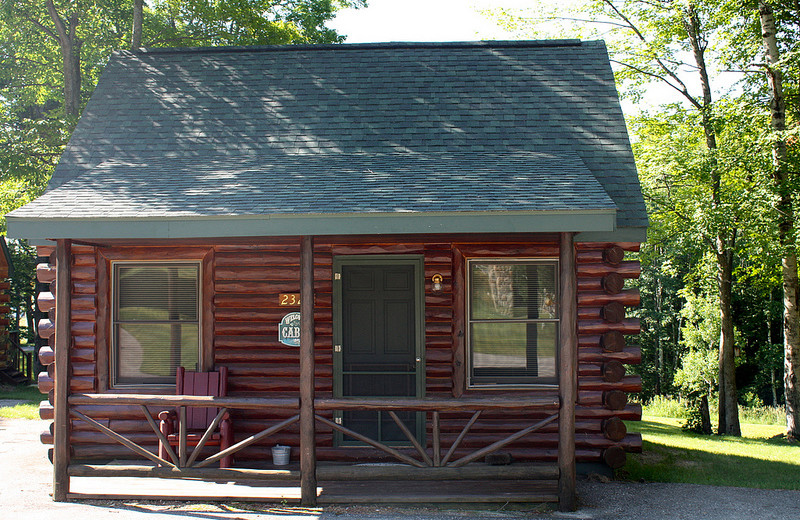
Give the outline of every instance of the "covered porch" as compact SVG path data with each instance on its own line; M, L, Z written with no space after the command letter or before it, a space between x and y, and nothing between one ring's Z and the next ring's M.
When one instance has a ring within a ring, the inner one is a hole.
M351 398L321 399L314 396L314 277L313 242L310 236L302 237L300 278L301 294L300 389L299 398L169 396L134 394L71 394L69 390L70 291L58 288L70 286L70 240L58 240L57 249L54 422L54 499L61 500L101 496L82 487L85 477L122 478L140 477L197 482L234 482L226 485L191 487L182 493L170 494L177 488L159 485L160 498L298 501L304 505L349 502L557 502L562 510L575 508L575 440L574 436L577 366L575 251L572 233L560 233L561 307L558 397L393 398L371 399ZM75 406L139 406L156 439L160 434L152 414L165 407L208 407L221 409L204 439L227 410L281 411L288 417L210 457L200 458L204 440L192 451L186 446L184 417L179 430L182 440L170 463L81 412ZM295 423L299 424L299 464L287 468L263 467L216 469L210 465ZM69 426L74 419L84 421L152 463L88 465L70 461ZM487 455L556 421L558 426L558 459L551 463L492 466L480 462ZM386 411L408 438L409 448L396 448L354 432L333 420L333 411ZM381 464L356 464L316 460L317 429L334 430L355 439L396 462ZM483 410L523 412L531 416L530 425L502 439L455 455ZM442 445L439 421L443 414L459 414L467 418L460 433L450 445ZM424 447L397 416L398 411L425 414L428 434ZM122 494L103 494L107 498L123 498L136 495L135 486L123 488ZM402 493L389 493L385 482L403 482ZM144 486L142 493L150 497L156 496ZM191 489L203 489L201 495L193 495Z

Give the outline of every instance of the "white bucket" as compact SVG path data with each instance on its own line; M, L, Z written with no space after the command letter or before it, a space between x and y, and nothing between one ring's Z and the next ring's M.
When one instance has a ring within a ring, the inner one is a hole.
M273 464L277 466L283 466L289 464L291 451L291 447L286 446L277 445L271 448L273 460Z

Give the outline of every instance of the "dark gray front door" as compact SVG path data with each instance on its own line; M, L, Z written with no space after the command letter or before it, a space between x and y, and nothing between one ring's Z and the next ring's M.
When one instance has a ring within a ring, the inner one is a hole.
M338 297L339 306L337 334L341 350L335 375L340 397L417 397L420 393L419 370L421 366L419 338L419 304L420 297L419 262L388 260L373 264L365 264L362 259L356 263L343 262L337 268L340 278ZM349 411L341 414L343 425L373 439L391 443L408 441L387 412ZM417 413L403 412L398 414L412 432L418 431ZM346 444L355 440L345 436L341 441Z

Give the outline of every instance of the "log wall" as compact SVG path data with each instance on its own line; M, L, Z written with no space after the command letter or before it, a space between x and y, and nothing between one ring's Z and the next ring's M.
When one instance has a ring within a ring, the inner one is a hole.
M299 293L300 239L295 237L218 243L72 245L71 393L117 391L109 388L108 369L110 259L196 258L203 261L203 349L207 353L206 368L225 366L229 369L229 396L299 397L299 349L278 343L277 326L283 315L300 308L279 306L279 293ZM490 257L558 258L557 235L457 236L314 237L316 397L332 397L332 264L334 255L423 255L425 262L425 324L426 396L443 398L515 395L557 395L557 388L526 390L479 390L465 388L464 304L465 259ZM627 433L621 420L640 419L641 408L627 403L627 393L640 391L640 378L628 375L625 366L640 361L640 351L623 338L638 333L638 321L625 315L639 300L636 290L623 288L625 280L638 277L638 263L624 259L624 252L638 250L638 244L577 243L579 366L576 417L576 457L578 462L605 462L617 466L627 452L641 449L641 437ZM548 414L483 413L455 455L460 456L533 424ZM79 410L146 447L155 449L155 439L137 407L80 406ZM131 458L134 454L84 423L73 420L70 440L75 459ZM555 422L506 448L516 459L556 461L558 451L558 426ZM332 430L317 424L317 456L318 460L373 459L377 453L370 448L334 448ZM284 412L234 411L233 418L237 441L289 416ZM276 443L298 446L299 433L297 424L238 454L238 460L269 460L269 448ZM442 448L447 450L469 418L469 414L446 413L441 416ZM53 394L53 348L43 348L39 357L48 370L39 376L40 390ZM52 260L37 269L38 280L48 283L56 279ZM39 295L39 307L54 316L55 297L52 292ZM433 294L430 279L437 272L444 277L442 292ZM39 333L52 340L53 322L43 319ZM40 411L41 418L52 419L52 405L45 402ZM52 443L52 430L41 434L44 443ZM53 251L40 247L39 255L49 256Z
M638 289L626 287L626 280L637 279L640 273L639 261L625 260L626 252L639 251L639 243L577 243L578 317L578 400L576 408L576 441L578 446L592 444L594 453L586 462L602 460L614 469L624 464L626 451L641 451L641 435L627 433L623 420L640 420L641 406L629 404L627 394L641 392L641 377L627 374L626 365L637 364L642 360L640 348L631 344L630 337L640 333L639 319L628 317L629 309L638 305L640 301Z

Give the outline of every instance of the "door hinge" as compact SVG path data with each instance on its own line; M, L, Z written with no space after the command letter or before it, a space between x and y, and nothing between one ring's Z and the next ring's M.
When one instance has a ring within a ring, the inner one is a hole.
M335 423L339 425L343 424L342 423L342 417L335 417L334 420Z
M334 352L342 352L342 346L340 345L334 345Z

